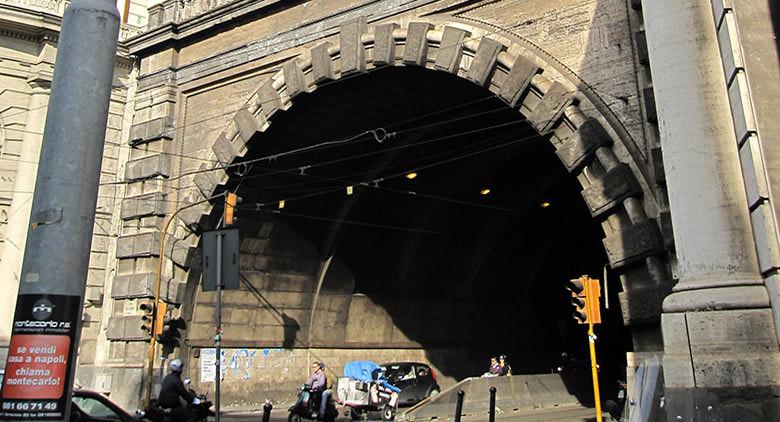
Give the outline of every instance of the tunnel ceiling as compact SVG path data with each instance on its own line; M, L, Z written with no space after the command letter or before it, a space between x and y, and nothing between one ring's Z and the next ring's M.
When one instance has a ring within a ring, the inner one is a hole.
M234 179L244 200L242 224L280 219L316 245L323 258L333 252L355 276L357 292L384 294L410 290L435 297L461 298L491 296L500 301L512 301L521 296L536 295L562 297L561 282L584 272L599 273L604 261L600 240L603 235L579 197L579 185L562 167L549 144L525 122L523 116L481 88L446 73L407 67L384 69L345 79L298 98L292 108L276 117L273 125L245 158L249 160L318 145L315 149L256 163L243 177ZM381 129L393 134L380 142L367 131ZM412 181L402 176L412 170L418 174ZM352 195L347 195L346 185L354 186ZM286 201L284 209L277 208L280 200ZM567 310L560 308L553 312L563 315ZM485 196L479 192L486 188L491 192ZM259 202L261 211L251 210ZM544 306L532 300L529 305Z

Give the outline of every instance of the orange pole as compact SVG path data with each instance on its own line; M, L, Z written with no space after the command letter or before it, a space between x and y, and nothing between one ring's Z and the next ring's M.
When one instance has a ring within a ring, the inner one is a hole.
M600 395L597 366L595 344L595 335L593 329L593 323L589 321L588 337L590 353L592 375L594 394L594 398L596 410L596 416L597 422L602 422L602 416L600 399Z

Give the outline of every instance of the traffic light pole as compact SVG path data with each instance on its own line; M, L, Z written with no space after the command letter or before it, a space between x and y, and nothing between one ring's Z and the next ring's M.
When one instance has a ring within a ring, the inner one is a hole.
M597 422L602 422L602 418L599 383L598 376L598 367L596 357L595 343L596 337L593 329L594 325L591 321L588 325L588 336L590 355L592 376Z
M215 421L220 422L220 406L221 384L221 338L222 334L221 323L221 312L222 272L222 235L216 236L216 247L217 251L216 256L216 322L215 349L216 356L215 363L216 368L215 391Z
M182 211L192 207L225 195L224 192L220 194L189 204L176 210L167 220L161 233L159 254L157 269L154 302L152 320L156 322L158 317L157 312L159 306L162 276L162 264L164 259L164 255L166 235L170 225L178 214ZM150 339L150 345L148 353L147 378L146 394L144 404L146 408L150 405L152 391L155 351L156 353L156 339L153 332Z

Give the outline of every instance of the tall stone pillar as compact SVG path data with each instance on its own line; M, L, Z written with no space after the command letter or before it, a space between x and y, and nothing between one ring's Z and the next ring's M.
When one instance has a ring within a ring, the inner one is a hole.
M709 0L654 0L643 7L646 33L676 247L678 284L663 303L664 372L668 420L737 420L738 415L753 415L758 418L741 420L779 420L777 394L780 383L780 357L768 295L760 273L740 167L737 146Z
M19 276L24 252L33 194L35 186L43 132L47 110L51 81L51 76L50 72L37 72L31 76L28 82L31 88L21 149L14 184L14 191L8 215L8 220L0 263L0 303L4 304L0 310L0 356L5 363L5 354L10 337L19 281Z

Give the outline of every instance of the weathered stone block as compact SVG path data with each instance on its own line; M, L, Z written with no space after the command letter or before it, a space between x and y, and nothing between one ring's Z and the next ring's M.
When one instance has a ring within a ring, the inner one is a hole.
M637 31L635 34L637 53L638 59L641 64L645 65L649 64L649 56L648 51L645 31Z
M130 132L130 144L133 145L160 139L165 139L169 140L173 138L174 130L173 121L170 117L167 116L136 124L132 126Z
M204 203L192 206L183 210L178 214L178 218L186 227L192 231L200 231L206 224L206 220L210 207L208 203Z
M663 156L662 151L660 147L655 147L651 149L650 158L654 175L654 179L657 184L664 185L666 184L665 175L665 171L663 163Z
M258 91L257 104L258 108L262 108L263 114L269 120L275 113L281 109L281 98L279 93L273 86L273 80L268 78L260 87Z
M744 71L738 71L728 90L729 100L731 106L734 125L735 135L738 143L740 144L752 133L756 133L756 125L747 80Z
M644 287L621 292L618 294L624 325L628 325L655 322L659 322L662 314L662 302L667 292L662 290L658 287Z
M224 134L220 134L216 141L212 146L212 150L222 166L227 166L231 164L239 154L237 147L231 141L226 138ZM244 135L242 131L242 127L238 124L242 139ZM200 179L200 183L209 182L214 182ZM209 185L204 184L204 188ZM247 114L250 113L243 111ZM206 195L205 191L203 195ZM237 113L236 117L238 117Z
M170 173L170 160L162 154L158 154L127 162L125 177L128 181L145 179L159 176L168 177Z
M772 209L769 203L763 202L755 209L751 211L750 216L758 257L760 272L767 272L780 267L780 251L778 248L778 243L777 234Z
M219 169L214 169L210 163L203 163L199 168L199 172L195 175L193 180L195 184L204 197L211 197L220 183L216 173Z
M589 118L570 136L558 145L556 149L556 154L569 172L579 171L581 168L589 163L597 149L603 146L608 146L612 143L611 139L601 125L596 119Z
M740 46L738 40L737 24L733 13L726 13L722 24L718 31L718 37L725 78L727 85L731 82L737 71L739 69L744 67Z
M470 32L457 28L445 26L440 44L436 56L435 69L457 74L462 59L463 45L465 38L471 36Z
M773 351L777 353L777 341L775 335L773 315L771 309L741 309L739 310L728 310L686 313L688 328L688 336L690 343L690 349L694 356L698 353L711 353L745 351Z
M152 298L155 294L157 275L153 272L115 276L111 294L114 299ZM160 299L170 303L181 303L181 298L184 288L184 284L177 280L163 278L160 290Z
M165 256L172 260L176 264L181 267L188 267L197 248L190 245L188 241L174 238L171 238L166 244Z
M657 123L657 111L655 102L654 97L654 91L652 87L647 88L643 89L643 97L646 116L646 120L651 123Z
M533 77L539 70L538 66L523 56L518 56L509 73L503 83L499 92L499 96L510 105L514 107L530 83Z
M307 88L304 75L298 64L298 59L294 58L286 62L283 66L283 72L287 89L287 93L290 98L293 98L299 94L307 92Z
M265 123L260 121L251 113L247 110L242 108L234 115L234 121L238 130L240 137L243 141L244 144L248 143L257 133L261 132ZM237 154L244 145L234 145L234 148Z
M332 60L328 50L332 45L330 42L325 42L311 49L310 52L312 65L312 72L314 80L314 83L319 83L328 80L335 80L335 75Z
M646 257L659 254L663 252L661 237L655 221L651 220L647 220L610 235L602 240L606 250L610 266L614 269L620 268L642 259Z
M493 73L498 56L505 46L497 41L484 36L480 41L479 45L467 73L466 78L478 85L483 86L488 82Z
M129 236L123 236L117 239L117 247L116 258L126 258L146 256L159 256L159 248L160 232L153 232Z
M574 95L562 84L558 82L554 82L528 117L528 119L541 135L549 132L561 117L566 107L571 104Z
M427 59L428 48L427 33L432 27L432 25L428 23L418 22L411 22L408 27L406 40L403 57L403 63L411 65L425 66Z
M659 213L659 223L664 245L665 248L670 250L674 248L673 226L671 217L671 213L668 211L663 211Z
M606 173L599 178L593 181L590 186L582 190L582 196L588 205L591 212L592 216L596 217L601 215L608 211L620 203L625 198L639 194L641 190L630 168L625 164L621 164Z
M362 16L355 19L344 22L340 25L340 52L341 74L342 76L358 72L362 72L366 71L365 53L361 38L367 30L366 16Z
M109 320L106 335L109 340L115 340L134 341L147 340L148 336L141 329L142 324L141 323L140 315L131 315L127 316L123 315L121 316L112 316Z
M746 192L749 207L753 207L764 199L769 197L768 188L764 167L764 162L761 156L758 139L755 135L751 135L742 145L739 151L741 166Z
M395 41L392 32L400 26L395 23L389 23L387 24L378 25L375 27L374 36L373 60L374 66L385 65L390 65L395 63Z
M121 219L126 220L152 215L164 215L167 207L167 194L160 192L133 197L123 199L121 210Z

